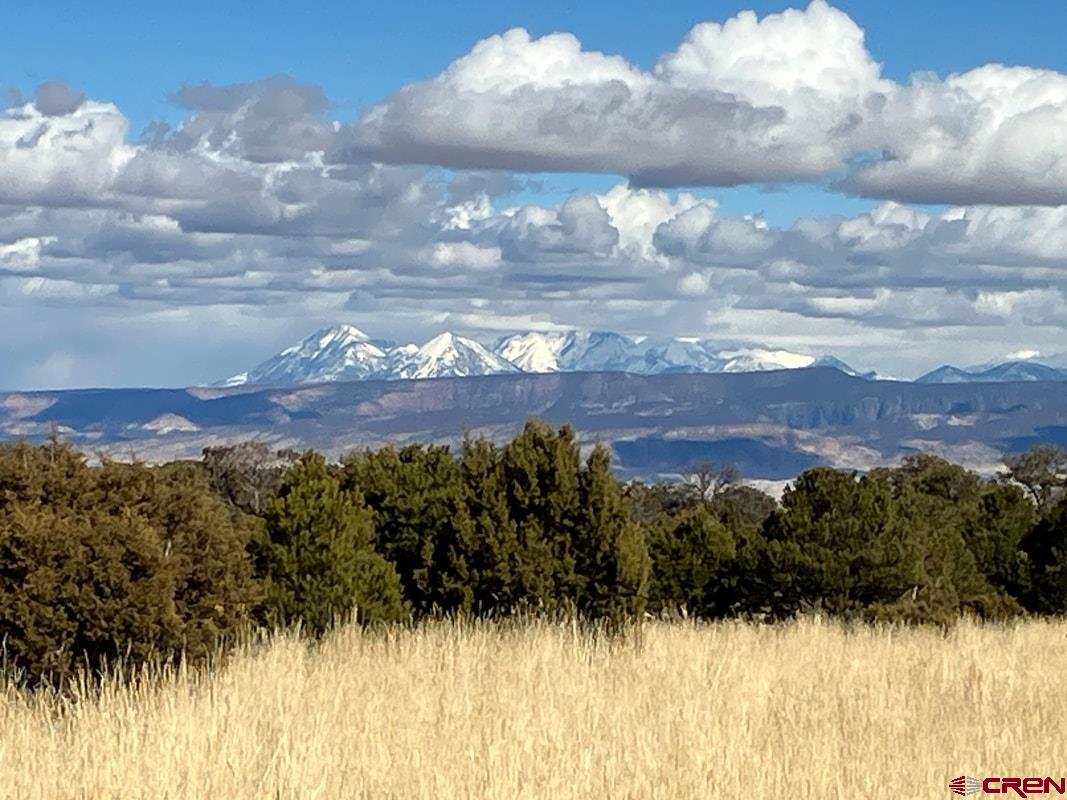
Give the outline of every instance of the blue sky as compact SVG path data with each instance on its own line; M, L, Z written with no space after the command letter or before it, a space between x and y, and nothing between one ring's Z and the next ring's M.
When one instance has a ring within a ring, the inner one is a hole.
M637 334L707 336L730 346L762 346L843 357L859 366L910 376L946 361L979 363L1025 349L1051 357L1067 349L1067 159L1067 4L1060 2L815 2L810 5L760 2L230 3L43 3L23 5L0 34L0 90L10 98L0 122L0 387L202 383L243 369L324 323L353 321L375 336L421 340L447 327L487 341L511 329L601 327ZM140 132L157 121L170 126L143 140Z
M361 107L412 81L428 78L468 50L474 41L512 27L525 27L537 36L561 30L575 33L588 48L621 54L648 68L698 21L726 19L747 8L764 15L792 6L781 2L534 2L428 2L424 0L390 3L306 2L227 2L140 3L103 1L94 3L55 2L23 4L0 38L5 56L0 67L0 84L31 91L41 80L60 79L79 86L91 96L114 101L127 112L136 129L154 119L178 117L167 95L186 82L235 83L282 72L324 87L342 119L355 116ZM902 81L915 71L960 72L985 63L1025 64L1067 72L1067 50L1062 43L1067 25L1067 4L1040 0L944 2L909 0L850 2L835 2L865 29L868 45L889 77Z
M512 27L525 27L537 36L556 31L574 32L588 48L618 53L648 68L698 21L726 19L747 8L764 15L792 6L781 2L522 2L513 1L452 3L421 0L392 3L306 2L227 2L139 3L104 0L94 3L55 2L23 4L0 38L5 55L0 71L0 82L30 91L39 81L58 78L80 86L93 97L111 99L127 111L135 124L176 115L167 102L167 93L186 82L232 83L284 72L324 87L344 118L405 83L430 77L450 61L466 52L474 41ZM1009 4L1000 0L859 2L835 2L866 30L868 47L883 64L887 76L901 81L918 69L944 74L994 62L1067 70L1067 54L1062 35L1067 25L1067 3L1026 0Z

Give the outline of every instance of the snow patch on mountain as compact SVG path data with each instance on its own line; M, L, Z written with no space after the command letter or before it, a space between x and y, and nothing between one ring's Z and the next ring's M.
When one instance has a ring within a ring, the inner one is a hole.
M155 432L156 434L163 435L176 432L195 432L200 430L200 427L186 418L173 413L165 413L139 427L143 430Z
M803 368L812 366L816 360L814 356L783 350L750 349L724 353L728 360L723 366L721 372L748 372Z

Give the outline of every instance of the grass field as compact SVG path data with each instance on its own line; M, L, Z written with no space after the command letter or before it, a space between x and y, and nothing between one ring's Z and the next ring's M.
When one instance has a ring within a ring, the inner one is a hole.
M316 650L289 636L247 649L214 674L160 674L125 688L113 683L73 702L8 690L0 693L0 796L22 798L686 798L730 797L845 798L949 797L946 781L960 774L1060 775L1067 771L1067 623L1030 622L1007 628L963 624L946 636L936 631L862 628L851 632L816 620L776 627L651 623L624 643L593 640L564 625L512 626L435 624L383 634L343 628Z

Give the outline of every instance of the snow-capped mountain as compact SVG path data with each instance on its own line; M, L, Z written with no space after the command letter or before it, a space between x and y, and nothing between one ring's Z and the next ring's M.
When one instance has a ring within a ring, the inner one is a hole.
M963 369L950 365L943 365L917 378L915 382L923 384L940 384L963 383L977 382L976 374Z
M639 369L644 354L636 340L616 333L599 331L569 331L561 333L530 332L511 335L499 340L492 350L525 372L613 371L643 371Z
M574 332L538 332L534 331L504 337L495 344L493 351L496 355L508 361L525 372L538 373L549 373L561 371L561 353L573 342Z
M1022 363L1027 364L1035 364L1060 370L1067 370L1067 353L1045 354L1038 350L1024 349L979 364L963 367L964 372L973 373L984 372L1008 364Z
M343 324L322 329L247 372L235 375L222 382L225 386L252 384L263 385L278 385L367 379L379 374L387 363L386 351L355 326Z
M478 342L447 332L437 336L418 348L395 348L395 356L391 357L388 377L398 379L413 379L443 377L462 377L523 371L512 363L491 352Z
M916 379L915 383L928 384L1046 381L1067 381L1067 370L1057 369L1042 363L1026 360L1014 360L992 365L983 365L967 368L961 368L950 365L944 365Z
M650 345L645 351L645 371L652 373L701 372L720 372L728 361L707 342L692 338L675 338L664 342Z
M561 353L561 369L565 371L640 371L643 353L637 340L615 333L603 331L576 331L571 334L570 340Z
M373 379L385 380L482 375L522 371L518 367L491 352L478 342L447 332L435 337L421 346L411 344L392 346L384 342L374 340L352 325L339 325L320 330L246 373L237 374L220 383L225 386L254 385L283 385Z
M398 345L372 338L352 325L340 325L321 330L249 371L230 377L220 385L284 385L370 379L383 380L459 377L523 372L536 373L569 372L629 372L643 374L681 373L748 372L828 365L854 376L859 374L837 358L758 348L723 350L713 341L689 337L655 339L632 337L606 331L528 332L505 336L490 349L478 342L446 331L420 346L415 344Z
M818 364L816 357L782 350L753 349L721 350L714 342L687 337L659 340L629 337L610 332L573 331L565 333L548 333L530 332L503 337L494 348L494 352L527 372L622 371L644 374L656 374L678 372L746 372L798 368L816 365L833 366L850 374L859 374L838 359L832 357L824 364Z
M722 354L728 359L722 368L722 372L750 372L774 370L803 368L812 366L816 360L814 356L782 350L749 349L731 352Z

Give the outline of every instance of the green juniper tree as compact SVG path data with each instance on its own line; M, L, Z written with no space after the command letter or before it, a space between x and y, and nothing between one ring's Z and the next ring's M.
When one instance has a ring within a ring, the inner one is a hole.
M447 447L412 445L398 449L390 446L376 451L362 451L350 454L344 461L343 484L346 490L359 493L372 511L375 530L374 546L396 567L406 594L416 611L465 611L473 608L475 597L468 560L475 536L474 526L467 509L462 471Z
M703 617L720 616L728 611L730 598L724 597L723 589L729 578L730 567L736 555L735 538L707 504L702 504L676 515L663 515L650 526L648 535L653 577L650 593L650 605L654 611L674 611L684 608L688 614Z
M309 451L289 471L278 495L266 504L264 527L254 547L258 572L264 580L266 618L273 624L288 625L300 619L306 630L319 635L340 618L355 610L361 622L394 621L406 616L400 584L392 565L373 549L373 515L356 492L342 490L340 482L322 456Z
M535 602L535 588L526 585L524 578L530 557L520 542L517 527L510 516L501 449L490 441L467 437L464 442L460 462L467 512L472 524L472 539L465 556L476 612L497 614L514 612Z
M199 660L210 656L223 638L232 635L245 621L258 596L246 550L249 530L239 525L189 465L164 469L106 461L91 468L81 454L55 438L39 448L24 444L0 447L0 637L4 642L7 663L31 681L65 681L79 668L98 670L120 659L126 667L136 666L154 658Z
M917 552L910 520L904 517L887 483L822 467L804 472L784 493L781 508L768 517L763 530L765 541L758 568L763 603L776 615L788 615L805 608L820 607L831 613L855 613L870 604L893 601L922 581L921 554Z
M1067 501L1062 501L1047 511L1023 540L1022 547L1028 558L1030 584L1022 598L1030 610L1041 613L1060 614L1067 613Z
M618 621L642 613L647 599L650 565L644 529L632 519L619 483L610 470L610 452L602 445L597 445L589 456L580 474L579 483L580 511L575 531L575 569L579 586L578 607L588 615Z

